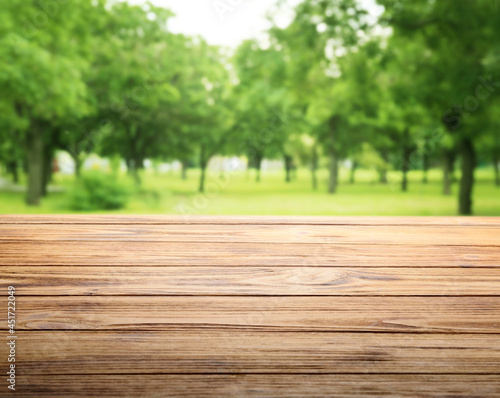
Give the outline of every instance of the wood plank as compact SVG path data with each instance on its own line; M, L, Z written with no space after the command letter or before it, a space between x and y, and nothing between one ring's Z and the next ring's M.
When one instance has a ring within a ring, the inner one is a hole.
M145 375L129 374L131 375L85 375L19 376L18 380L19 390L15 392L16 397L31 398L35 396L42 398L84 398L91 397L114 398L135 398L139 397L158 398L174 397L181 398L191 397L206 398L234 397L251 398L274 398L278 397L301 398L369 398L374 397L397 398L405 397L410 398L491 398L500 396L500 378L495 375L337 375Z
M366 226L362 228L358 226L298 225L201 225L195 227L188 225L61 225L56 228L52 225L0 225L0 242L56 242L60 244L70 242L169 242L182 243L189 242L206 243L289 243L298 244L311 243L333 247L341 245L380 245L429 246L439 245L496 246L500 251L500 226L494 226L467 228L458 228L450 226L429 226L425 228L421 226Z
M247 243L147 242L134 241L126 242L49 242L5 242L0 242L0 265L21 266L43 265L48 266L204 266L269 266L273 267L288 266L315 266L320 267L331 266L340 267L353 266L372 267L391 266L414 267L500 267L499 247L479 246L441 246L359 245L280 244Z
M213 216L191 215L169 215L165 216L159 215L149 216L103 215L71 215L0 215L0 224L112 224L155 224L159 225L184 224L206 224L210 225L217 224L247 224L256 225L260 224L313 225L386 225L420 225L425 227L431 225L450 225L461 226L500 225L500 217L446 217L388 216L384 217L372 216L263 216Z
M310 267L291 268L287 267L276 268L270 267L76 267L72 266L60 267L9 267L1 266L0 271L0 288L4 289L11 284L17 288L17 295L267 295L271 296L290 295L316 295L323 296L366 295L373 296L396 295L407 296L424 295L452 296L467 295L482 296L499 295L500 277L500 268L332 268Z
M164 332L124 331L103 332L61 331L19 331L16 364L20 375L45 374L66 374L209 373L411 373L500 374L500 334L437 334L373 333L283 332L230 331L213 329L209 330L185 330ZM2 357L6 357L7 344L2 344Z
M197 396L288 397L496 397L500 395L500 218L324 217L226 217L32 216L0 216L0 290L16 285L17 395L48 397L118 396L179 397ZM0 330L6 332L6 313L0 313ZM0 345L0 357L6 357L7 344Z
M131 331L158 330L166 331L199 328L217 328L268 331L354 331L464 333L500 333L500 300L496 297L324 297L193 297L182 296L162 297L122 296L118 297L17 297L17 330L127 330ZM7 330L6 312L0 314L0 329Z

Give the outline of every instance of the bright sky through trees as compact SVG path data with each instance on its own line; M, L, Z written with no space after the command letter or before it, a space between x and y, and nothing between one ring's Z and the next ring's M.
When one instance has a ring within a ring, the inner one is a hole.
M201 35L209 44L236 47L245 39L258 38L271 26L266 17L270 12L273 18L280 25L287 25L293 17L293 9L301 0L284 0L282 10L278 13L273 12L278 0L150 0L153 4L172 10L176 15L169 23L169 27L175 32L191 35ZM380 15L381 7L375 4L373 0L360 1L369 12L375 15ZM140 4L146 0L129 0L129 3ZM231 6L230 3L239 5Z

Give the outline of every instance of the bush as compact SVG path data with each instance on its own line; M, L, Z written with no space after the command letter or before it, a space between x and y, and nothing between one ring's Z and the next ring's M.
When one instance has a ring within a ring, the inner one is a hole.
M107 210L113 210L120 209L126 206L130 193L129 187L119 182L116 177L100 173L92 173L83 176L76 182L74 187L70 193L69 207L73 210L80 211Z

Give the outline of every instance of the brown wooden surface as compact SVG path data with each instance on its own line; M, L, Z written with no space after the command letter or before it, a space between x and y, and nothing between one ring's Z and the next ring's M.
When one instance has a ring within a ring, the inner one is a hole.
M199 243L193 242L171 243L150 242L143 240L139 242L121 241L93 242L1 242L3 255L0 261L0 265L40 265L115 266L230 266L294 266L337 267L350 266L377 267L395 266L404 267L498 267L498 246L475 247L458 245L453 246L435 245L404 246L347 244L312 244L220 243Z
M0 216L0 285L5 310L7 285L16 286L17 348L17 391L11 395L5 380L0 387L0 396L45 397L416 397L500 397L500 218L324 217L224 217ZM7 370L7 345L0 344L1 373ZM6 311L0 312L0 333L7 337Z
M446 334L378 333L268 332L215 330L173 330L168 332L136 331L71 331L46 331L18 332L20 343L16 361L19 367L19 374L64 374L205 373L384 373L429 373L500 374L500 334Z
M478 333L500 333L500 300L496 297L370 297L358 296L318 297L304 296L266 297L264 303L261 297L251 296L210 297L204 296L157 296L149 297L139 296L129 297L125 300L120 296L95 296L91 297L73 296L38 296L34 297L24 296L18 298L18 330L122 330L126 331L143 330L162 330L166 331L199 328L207 329L216 328L257 331L331 331L356 332L360 331L383 332ZM0 317L0 329L7 329L3 312Z
M0 266L0 285L5 287L9 283L18 286L23 295L218 295L301 296L306 295L329 296L343 296L347 295L378 296L394 295L403 296L453 296L460 295L489 296L500 295L500 268L476 268L458 267L454 268L362 267L339 268L329 267L209 267L181 267L177 266L167 267L106 267L44 266L12 266ZM89 251L88 257L96 255Z
M53 375L49 377L35 376L19 376L19 383L26 387L18 393L20 397L63 398L98 397L120 398L127 397L140 398L144 397L159 398L169 397L190 398L223 398L227 397L258 398L274 398L278 397L301 398L309 397L316 398L357 398L361 397L408 398L454 398L458 397L475 398L498 397L500 389L500 378L496 375L421 375L409 374L387 375L382 374L376 375L365 374L355 375L336 374L331 375L239 374L203 375L168 375L135 374L131 375Z

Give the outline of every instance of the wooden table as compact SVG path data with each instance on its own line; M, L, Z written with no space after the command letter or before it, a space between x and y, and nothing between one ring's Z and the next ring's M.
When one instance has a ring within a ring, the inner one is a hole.
M0 396L41 397L368 397L500 397L500 218L386 218L196 217L0 216L0 284L4 308L0 313L0 332L3 336L0 352L1 379ZM7 390L7 286L15 286L16 310L16 393Z

